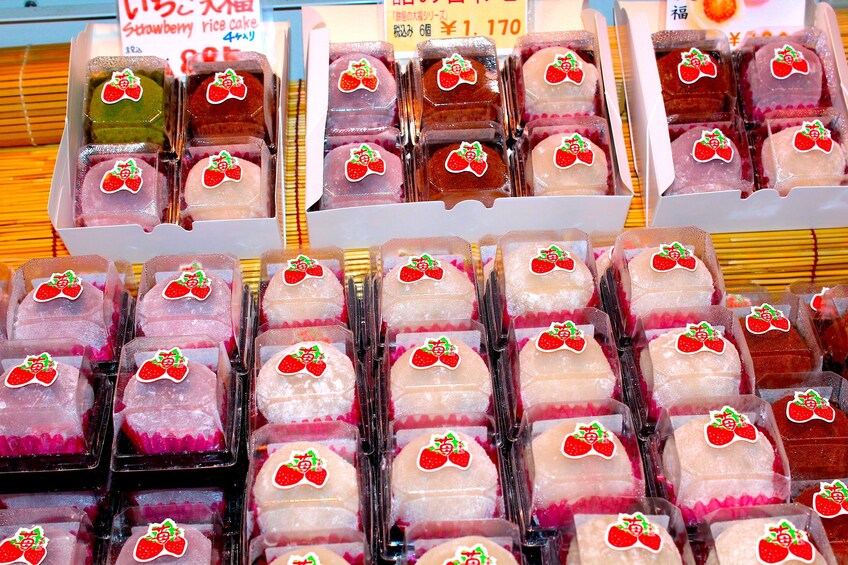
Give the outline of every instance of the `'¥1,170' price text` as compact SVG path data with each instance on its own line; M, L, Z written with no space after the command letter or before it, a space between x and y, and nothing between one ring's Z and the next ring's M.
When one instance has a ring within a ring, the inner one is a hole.
M487 24L486 35L491 37L498 36L517 36L522 34L522 23L520 19L491 19L487 20ZM472 23L469 19L463 21L465 36L479 35L479 30L472 30Z

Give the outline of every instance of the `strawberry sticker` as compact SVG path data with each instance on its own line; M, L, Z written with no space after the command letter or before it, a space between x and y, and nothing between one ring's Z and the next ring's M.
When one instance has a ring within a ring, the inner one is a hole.
M575 268L575 262L569 252L556 245L550 245L550 247L537 248L537 256L532 258L529 265L530 272L535 275L545 275L556 270L569 272L573 272Z
M796 562L811 563L815 560L816 552L814 547L809 541L809 537L806 531L796 528L794 524L788 520L782 519L777 524L765 524L765 534L759 541L757 549L757 558L760 563L768 565L776 565L788 562Z
M470 172L478 177L482 177L488 169L487 156L479 141L469 142L462 141L458 149L451 151L448 156L445 163L445 167L448 172L456 174L464 172Z
M244 100L247 94L247 88L242 76L238 74L229 67L223 72L219 73L215 73L214 80L208 85L206 93L206 101L214 105L220 104L229 99Z
M215 188L226 182L240 182L242 179L242 168L238 159L234 157L226 150L222 150L220 153L209 157L209 164L203 172L202 179L202 184L204 188Z
M729 406L725 406L720 410L710 410L710 419L704 427L705 440L710 447L723 448L737 441L744 441L755 444L759 437L759 431L750 421L747 416L738 412Z
M169 380L175 383L179 383L185 380L189 371L188 358L184 356L179 348L174 348L170 350L159 350L154 356L143 363L136 372L135 377L139 382L146 383L155 382L159 380Z
M305 255L301 254L296 258L288 260L288 265L283 274L283 281L286 286L295 286L307 279L312 278L322 278L325 272L324 268L320 265L316 259L312 259Z
M791 327L789 319L785 317L782 311L776 309L767 303L764 303L760 306L751 306L751 313L746 316L745 321L745 328L751 333L757 335L761 335L773 330L781 332L788 332Z
M594 153L588 141L581 135L576 133L570 136L563 136L560 144L554 153L554 164L556 168L564 170L578 164L590 166L594 163Z
M832 151L833 145L833 141L831 131L825 127L821 121L817 119L810 122L804 121L801 127L795 134L793 140L793 148L797 151L803 153L809 152L815 150L828 154Z
M350 182L358 182L370 175L385 175L385 162L378 151L367 144L363 143L359 148L352 148L350 151L350 157L345 163L345 178Z
M692 254L681 244L675 241L670 244L661 244L659 251L652 256L651 269L657 272L666 272L678 268L684 269L690 271L695 271L697 264L697 258Z
M419 257L410 257L406 265L401 268L398 273L398 278L401 283L410 284L426 279L441 281L444 275L444 270L441 266L439 261L428 254L424 253Z
M687 324L686 331L679 335L675 343L675 348L677 352L686 355L694 354L704 350L717 354L722 354L725 350L728 343L719 330L715 329L711 324L705 321L702 321L697 324Z
M829 287L823 287L821 291L811 297L809 304L812 311L816 312L820 312L824 310L825 306L825 300L830 289Z
M581 85L584 79L584 72L582 63L573 52L567 52L564 54L556 54L553 62L547 65L544 77L544 81L550 85L556 85L568 82L572 83L576 85Z
M415 369L427 369L433 367L442 367L452 370L457 368L461 361L457 346L451 342L449 338L442 336L437 339L428 340L426 344L415 349L413 354L410 358L410 366Z
M147 533L142 537L138 539L132 555L136 562L144 563L153 561L161 557L167 557L180 558L187 552L187 542L184 529L177 526L172 519L168 518L160 523L152 523L148 525Z
M848 514L848 487L841 480L835 480L831 483L823 482L820 483L820 490L814 495L812 507L822 518L833 518L841 515Z
M277 373L284 376L307 375L317 378L321 377L327 369L326 358L326 354L320 345L316 344L309 347L300 347L298 351L294 353L286 355L281 359L276 368Z
M703 130L699 139L694 143L692 151L693 158L698 162L705 163L716 159L728 163L732 161L734 154L734 150L728 137L717 127L712 130Z
M358 61L353 60L349 61L347 69L340 75L338 83L338 89L344 93L349 93L361 89L371 92L375 92L379 85L379 80L377 76L375 68L369 63L367 59L363 58Z
M444 435L436 434L431 435L430 442L419 450L417 465L420 470L426 472L433 472L445 467L455 467L461 470L469 470L472 456L465 442L459 439L458 434L448 430Z
M450 56L442 59L442 65L437 74L437 83L439 88L444 91L450 91L462 84L469 84L474 85L477 81L477 73L470 61L455 53Z
M134 102L140 101L143 93L140 78L135 75L132 70L127 68L121 71L114 71L110 80L104 86L101 92L101 101L106 104L114 104L125 99Z
M695 47L686 52L681 52L682 61L677 66L679 80L685 84L693 84L703 77L714 78L717 76L717 67L708 54L704 53Z
M298 555L292 554L289 558L286 565L321 565L320 558L314 552L310 552L304 555Z
M472 547L462 546L458 546L452 558L445 560L442 565L496 565L496 559L490 555L488 549L483 545L478 543Z
M770 64L771 75L775 78L781 80L785 79L794 74L800 74L805 75L809 73L809 65L802 54L796 50L789 44L785 44L782 48L775 48L775 54Z
M125 161L117 160L113 168L105 173L100 184L100 188L103 193L110 194L124 190L134 194L138 193L142 187L143 181L140 169L133 158L130 158Z
M194 300L203 301L207 299L211 293L211 280L206 276L205 272L196 265L194 265L188 269L182 272L178 278L168 283L163 290L163 297L167 300L194 299Z
M662 549L663 541L659 533L659 526L653 523L640 511L633 514L622 513L618 515L618 520L608 526L604 540L608 547L621 551L639 548L647 550L652 553L658 553Z
M585 333L571 321L566 321L562 323L552 323L549 329L541 333L536 340L536 349L545 353L566 350L579 354L585 350L586 344Z
M567 459L580 459L592 455L608 460L613 457L616 451L616 446L612 439L612 435L599 421L593 421L589 424L577 423L575 431L565 437L560 451Z
M19 528L14 536L3 539L0 543L0 565L19 563L31 565L38 565L46 559L49 538L45 536L42 527L37 525L30 528Z
M813 389L809 389L805 392L801 391L795 391L793 401L789 402L786 407L786 415L788 420L795 423L804 423L813 420L821 420L828 423L832 423L835 418L835 410L830 404L829 400L823 397Z
M6 377L4 383L7 388L20 388L30 384L37 384L44 387L49 387L55 382L57 377L56 364L49 353L44 352L38 355L28 356L24 362L11 370Z
M294 488L301 485L305 485L320 489L326 485L328 480L328 470L326 461L314 447L305 451L293 451L289 459L278 466L274 474L273 484L277 488L284 490Z
M73 270L68 270L63 273L53 273L48 281L40 284L36 289L33 297L34 301L41 303L49 302L58 298L63 298L69 300L76 300L81 294L83 289L81 279L77 276Z

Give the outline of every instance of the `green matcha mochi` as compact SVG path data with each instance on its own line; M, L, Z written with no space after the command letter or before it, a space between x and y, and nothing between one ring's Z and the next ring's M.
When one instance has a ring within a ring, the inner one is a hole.
M167 146L164 128L164 120L166 109L163 102L163 90L161 84L146 76L138 75L142 89L142 95L139 102L126 98L111 104L105 104L100 96L109 79L103 81L92 90L88 112L90 123L90 136L92 142L109 144L151 142L163 146Z

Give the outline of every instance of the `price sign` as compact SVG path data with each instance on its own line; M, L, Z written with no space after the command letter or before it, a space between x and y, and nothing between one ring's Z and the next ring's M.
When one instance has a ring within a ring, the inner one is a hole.
M527 0L385 0L384 9L387 41L393 44L397 52L414 52L417 44L428 39L473 36L485 36L493 38L498 48L512 49L517 37L527 33Z
M194 54L203 53L211 59L218 54L236 51L263 51L262 22L259 0L118 0L118 11L123 55L149 55L161 57L169 61L175 74L182 75L186 73L186 63Z
M804 25L806 3L800 0L755 0L743 2L739 1L728 2L724 0L667 0L665 17L666 29L672 30L691 29L718 29L724 32L728 37L731 48L738 48L746 32L754 29L758 35L786 35L786 30Z

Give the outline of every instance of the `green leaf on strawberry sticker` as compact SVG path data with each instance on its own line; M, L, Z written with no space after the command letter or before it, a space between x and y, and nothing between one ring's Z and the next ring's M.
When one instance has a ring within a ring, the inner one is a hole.
M321 561L317 554L310 552L304 555L291 554L286 564L287 565L321 565Z
M445 560L444 565L495 565L496 561L490 554L487 548L483 544L479 543L471 547L465 546L458 546L452 558Z

